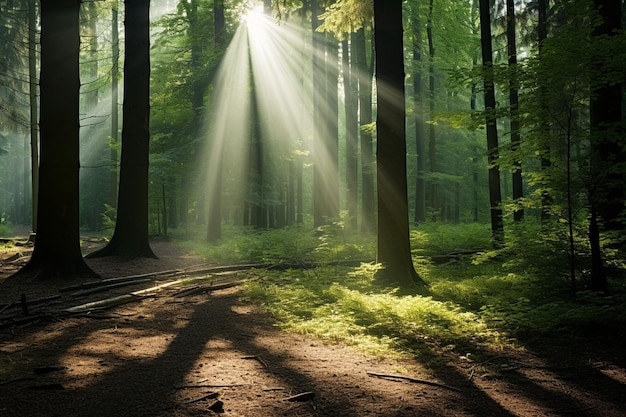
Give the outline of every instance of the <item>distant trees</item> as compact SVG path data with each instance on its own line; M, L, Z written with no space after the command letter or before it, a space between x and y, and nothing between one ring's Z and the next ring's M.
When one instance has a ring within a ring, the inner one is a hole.
M182 1L156 24L152 53L155 71L150 71L147 1L128 0L125 33L126 43L122 170L116 228L106 252L138 256L153 256L147 238L149 230L158 233L170 226L191 231L190 222L200 225L210 241L220 239L223 224L248 225L261 229L300 224L316 227L350 220L350 229L379 233L379 257L390 265L399 265L414 280L405 219L412 210L414 227L433 221L490 221L495 243L506 250L509 231L540 224L537 236L549 242L567 242L567 248L553 251L554 257L569 253L571 285L606 291L610 280L609 255L623 246L624 166L622 97L625 50L621 14L622 2L615 0L577 0L569 2L457 1L372 2L351 0L301 2L290 0L264 1L263 6L281 20L281 45L268 43L260 49L283 53L278 73L292 72L293 79L272 91L260 75L240 89L216 85L224 80L214 76L234 30L240 25L239 4L213 0ZM18 9L25 1L4 2L14 19L0 27L4 60L0 63L1 93L0 158L11 162L0 165L0 212L7 221L22 222L26 219L28 162L24 157L30 150L36 165L36 48L32 6L30 15ZM103 105L103 92L116 91L117 71L115 57L108 75L108 53L95 52L104 43L93 34L118 38L108 27L118 11L102 19L103 6L92 3L84 6L83 38L85 42L83 65L82 115L87 107ZM221 104L219 94L249 94L226 112L241 126L227 131L229 144L258 129L246 148L248 177L219 151L213 158L215 193L189 191L204 180L197 165L204 142L217 140L204 131ZM104 201L91 198L99 189L91 170L83 170L89 188L81 190L83 226L97 228ZM95 151L116 162L116 145ZM103 183L113 190L118 176L114 168ZM117 103L111 100L111 126L115 125ZM290 132L277 113L298 126ZM377 70L377 96L373 96L373 70ZM24 140L30 120L32 147ZM237 63L253 62L249 47L247 58L240 56ZM301 100L287 103L286 89ZM247 188L248 207L237 196ZM141 8L141 24L129 25ZM110 138L115 142L117 128L112 127ZM47 143L40 148L51 155ZM83 117L83 128L92 123ZM306 119L315 113L314 124ZM41 120L42 131L49 121ZM298 53L284 53L290 47Z

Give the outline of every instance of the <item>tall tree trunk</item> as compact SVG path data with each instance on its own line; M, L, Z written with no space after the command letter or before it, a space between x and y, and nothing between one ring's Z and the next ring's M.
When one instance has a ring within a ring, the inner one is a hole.
M623 145L622 110L622 85L600 76L591 80L590 119L591 136L590 157L590 169L592 185L589 195L590 205L590 222L589 231L592 255L591 288L597 291L606 291L608 287L607 276L603 264L599 233L600 229L611 230L623 230L624 225L619 218L623 211L626 194L625 187L625 151ZM622 4L621 0L593 0L601 19L601 24L594 29L593 38L602 41L609 41L615 38L621 28ZM598 74L603 74L602 63L596 62L594 70Z
M213 184L212 189L208 190L210 194L209 203L209 209L207 227L207 239L210 241L216 241L220 239L222 235L222 220L223 180L223 169L222 158L213 158L212 160L219 165L213 172L216 177L212 182ZM221 50L224 46L224 31L225 25L224 4L224 0L214 0L214 33L216 49ZM221 149L221 147L212 147L215 149Z
M98 47L98 37L96 25L98 17L95 2L84 2L82 8L82 21L83 27L82 31L87 39L87 44L89 56L89 62L82 66L86 69L87 87L81 94L84 100L84 110L87 115L95 114L99 100L99 89L93 86L98 77L98 61L97 57ZM102 167L94 166L82 172L81 176L87 198L82 200L83 205L81 223L91 230L99 230L102 203L100 186ZM99 136L83 134L81 138L84 145L89 143L98 153L108 149L108 140ZM88 132L89 127L85 127Z
M523 196L523 185L521 161L519 156L520 150L521 137L519 111L519 99L517 75L517 57L515 4L514 0L506 0L507 18L507 37L508 63L510 71L509 90L510 119L512 151L514 156L512 175L512 198L518 202ZM524 213L523 209L519 208L514 211L514 221L520 221L524 218Z
M501 203L501 197L498 146L498 136L495 112L496 108L495 89L493 78L493 68L490 7L489 0L479 0L482 60L484 75L484 92L489 170L489 187L491 222L492 236L495 245L499 246L504 243L504 234Z
M434 174L437 170L436 143L436 131L434 121L435 117L435 73L434 64L435 52L433 36L433 13L434 1L430 0L429 5L429 9L427 23L427 34L429 50L429 113L430 122L429 125L429 155L430 173ZM435 214L436 212L435 208L439 207L439 193L437 180L432 175L430 182L430 199L429 205Z
M358 94L358 86L354 79L353 74L357 72L353 70L354 64L354 57L353 48L350 48L349 44L354 45L354 42L349 42L347 39L342 42L342 54L343 76L345 103L346 147L346 184L347 188L346 205L349 215L349 223L353 231L357 229L358 221L358 155L358 108L357 104ZM350 38L354 39L355 35L353 33Z
M384 265L383 276L404 287L411 287L421 280L414 269L410 250L408 201L407 190L405 106L404 83L404 68L402 6L402 0L374 0L376 65L377 107L377 138L378 230L377 261Z
M122 142L117 219L113 235L110 241L104 248L89 255L94 257L99 256L120 256L128 258L147 257L156 257L151 249L148 236L148 179L150 134L149 127L150 105L149 95L150 91L150 49L149 0L125 0L125 29L124 90Z
M114 0L112 7L112 58L111 81L111 135L110 158L109 193L108 204L112 207L117 207L118 161L117 143L119 139L119 108L119 53L120 55L119 44L118 13L118 1Z
M425 222L426 218L426 199L425 178L426 150L424 132L424 109L422 71L422 56L423 42L419 15L417 10L412 10L412 25L411 25L413 44L413 94L415 137L416 153L416 165L415 206L414 221L415 225Z
M360 28L356 33L354 39L354 48L356 65L356 69L358 74L359 108L360 142L361 174L362 185L361 186L361 231L365 233L374 231L375 222L374 203L374 166L372 134L367 130L362 128L372 122L372 77L371 73L372 69L368 67L366 49L365 28Z
M267 226L264 214L265 199L264 190L265 186L264 169L264 150L260 116L258 98L257 96L258 92L255 83L254 70L252 67L252 60L249 56L250 86L250 113L251 117L250 148L250 167L248 184L249 190L248 195L248 199L251 206L251 224L256 228L266 228ZM249 33L248 36L253 36Z
M550 153L551 155L550 132L549 122L546 117L549 113L549 105L547 102L547 87L542 83L540 87L540 96L541 116L540 127L542 131L542 135L547 141L541 150L541 154L540 159L542 175L541 209L541 220L543 224L550 220L550 207L552 204L552 198L548 189L550 181L551 162ZM548 23L547 23L549 7L549 0L538 0L538 48L540 59L542 54L544 41L547 39L548 33Z
M594 189L592 197L598 213L601 219L601 227L610 230L622 230L625 226L618 220L624 209L624 204L626 197L625 181L626 169L626 152L623 145L622 110L622 84L606 79L603 75L603 63L595 61L595 71L597 75L591 82L592 92L590 101L591 153L591 172ZM601 17L601 24L594 29L593 37L601 40L606 37L609 42L615 39L621 28L622 4L621 0L594 0L594 4Z
M37 29L36 20L37 15L36 4L36 0L28 0L28 32L29 52L28 56L29 66L29 96L30 118L30 136L31 180L32 212L31 216L33 233L37 232L37 217L39 174L39 144L37 91L37 73L36 75L37 61L36 54L37 50L36 33Z
M319 0L311 0L311 23L313 55L312 60L313 82L314 129L313 136L313 167L314 171L313 178L313 206L314 228L328 223L329 207L329 188L326 184L330 160L327 147L329 130L327 92L326 64L322 57L326 48L324 34L317 31L319 24Z
M97 277L84 261L80 247L79 220L79 91L80 87L79 66L79 16L80 2L76 0L42 0L41 5L41 76L40 80L41 136L40 186L38 191L37 232L33 254L29 262L18 274L31 274L39 279L59 278L64 280L79 277Z

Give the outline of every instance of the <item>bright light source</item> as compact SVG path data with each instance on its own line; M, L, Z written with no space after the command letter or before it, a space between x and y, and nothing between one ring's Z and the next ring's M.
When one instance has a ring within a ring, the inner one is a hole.
M253 28L252 27L260 25L264 18L264 6L261 4L255 6L248 11L243 17L243 19L249 27Z

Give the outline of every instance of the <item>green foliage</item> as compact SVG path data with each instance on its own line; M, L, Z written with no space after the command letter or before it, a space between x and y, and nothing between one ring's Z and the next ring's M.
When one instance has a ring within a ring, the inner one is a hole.
M484 249L490 247L491 233L489 225L477 223L454 224L429 222L413 229L410 234L413 253L420 256L424 256L441 255L456 252L475 251Z
M336 2L332 3L320 17L323 21L318 30L323 31L328 31L333 33L339 38L345 38L346 34L354 32L364 26L366 26L373 21L373 2L370 0L366 1L358 0L339 0Z
M373 259L375 252L374 244L370 236L353 233L346 231L347 216L347 212L343 211L340 215L342 219L318 228L318 243L313 251L313 258L319 263L328 263L333 261L352 260L358 259L363 260Z
M281 274L268 274L265 280L250 284L247 294L251 299L261 303L278 318L280 326L286 330L313 335L329 341L341 341L372 353L389 356L413 355L425 360L431 360L448 351L456 351L464 353L473 346L497 346L502 342L500 333L492 330L475 314L464 310L452 303L435 300L431 297L418 295L400 296L392 289L378 287L373 277L379 267L374 264L362 264L362 266L351 271L345 268L324 267L311 271L291 271Z
M9 142L7 138L3 135L0 132L0 156L3 155L7 154L9 150Z
M448 353L463 355L469 352L519 346L527 339L547 334L572 336L597 329L616 329L626 321L626 293L620 292L608 296L582 291L572 297L561 273L566 257L555 232L541 232L539 225L529 222L514 229L507 237L507 247L498 251L490 251L489 225L427 224L413 231L411 237L419 272L429 281L428 294L399 294L396 289L386 287L374 278L381 265L373 263L363 263L357 268L323 266L312 270L291 270L284 272L263 273L263 279L248 285L246 296L261 304L276 317L279 326L286 330L315 336L325 340L342 342L379 355L417 356L422 360L439 360ZM457 257L444 264L435 265L428 260L433 256L472 249L484 251L472 256L468 255ZM336 224L325 229L335 236L339 229Z
M13 236L13 231L12 227L8 224L4 222L4 218L0 215L0 236L8 237Z
M105 203L105 209L101 216L102 216L102 228L105 233L110 236L113 234L114 229L117 215L116 208L109 205Z
M202 230L198 236L191 236L192 240L187 240L180 243L212 262L224 264L231 263L274 262L278 263L282 261L305 262L313 260L312 253L319 241L310 231L300 227L266 230L256 230L252 228L226 226L223 232L224 238L215 243L207 242Z

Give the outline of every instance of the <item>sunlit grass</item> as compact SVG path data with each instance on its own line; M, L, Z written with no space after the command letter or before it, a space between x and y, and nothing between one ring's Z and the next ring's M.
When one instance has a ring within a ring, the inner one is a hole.
M344 343L377 355L417 357L424 361L443 360L447 354L464 355L469 352L499 351L505 348L519 348L530 338L560 335L574 336L582 329L604 328L626 322L626 297L621 289L610 296L581 292L573 296L565 279L553 273L553 269L532 267L532 260L541 249L541 242L519 246L512 241L511 246L493 256L481 255L492 250L489 227L485 225L424 225L411 233L415 267L429 285L423 294L405 294L376 280L377 263L367 262L356 268L335 266L333 262L348 259L374 259L375 238L348 233L340 220L313 233L310 227L296 227L279 230L263 231L241 228L227 228L224 239L218 243L185 243L206 258L216 263L278 262L287 261L316 262L319 266L313 269L294 268L284 272L255 271L263 278L246 286L246 297L264 306L275 318L279 327L287 331L311 335L332 342ZM465 253L443 264L432 263L433 257L455 252ZM546 251L545 256L556 256Z
M443 352L452 351L462 354L480 347L498 349L507 342L501 333L489 327L478 314L463 309L455 303L435 300L431 296L415 295L398 295L394 289L380 287L374 276L376 268L373 264L365 264L360 268L353 269L324 267L311 271L294 270L280 274L267 274L265 280L251 283L246 296L263 305L277 318L279 326L285 330L312 335L328 341L345 343L375 354L389 356L415 356L427 361L438 359Z
M178 245L192 251L212 263L226 264L231 263L252 263L256 262L275 263L285 262L292 263L309 263L313 262L322 264L348 260L373 260L375 256L375 243L371 235L363 235L347 232L343 222L336 222L313 231L309 225L299 225L278 229L262 230L246 227L224 226L224 238L217 242L207 242L202 231L175 231L171 234L178 238Z

